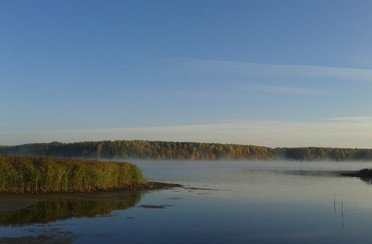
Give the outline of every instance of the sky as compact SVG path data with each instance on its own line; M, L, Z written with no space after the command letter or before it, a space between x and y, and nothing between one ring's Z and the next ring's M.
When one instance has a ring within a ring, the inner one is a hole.
M37 1L1 0L0 8L0 145L11 145L36 142L132 139L211 142L251 144L275 147L284 146L319 146L372 148L372 1L297 1L182 0L132 1Z

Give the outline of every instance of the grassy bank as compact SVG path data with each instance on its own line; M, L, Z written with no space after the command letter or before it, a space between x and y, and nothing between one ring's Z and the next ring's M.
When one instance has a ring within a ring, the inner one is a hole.
M34 193L57 192L85 192L104 191L135 188L137 186L143 187L146 183L142 176L141 171L134 165L128 163L104 162L90 160L72 159L66 159L42 157L18 157L6 156L0 158L0 192L7 193Z

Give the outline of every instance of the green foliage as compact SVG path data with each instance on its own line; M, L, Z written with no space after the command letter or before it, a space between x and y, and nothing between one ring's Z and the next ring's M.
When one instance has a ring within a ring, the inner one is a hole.
M127 188L134 185L145 183L140 171L136 166L126 163L104 162L76 159L67 159L40 157L23 157L5 156L0 158L0 192L17 193L34 193L57 192L83 192L102 191Z

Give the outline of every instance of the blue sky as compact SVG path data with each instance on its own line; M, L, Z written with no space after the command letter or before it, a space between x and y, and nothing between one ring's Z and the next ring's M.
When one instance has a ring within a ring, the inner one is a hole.
M275 146L309 146L372 147L372 1L192 1L0 1L0 144L7 145L35 142L93 140L110 139L137 139L239 143Z

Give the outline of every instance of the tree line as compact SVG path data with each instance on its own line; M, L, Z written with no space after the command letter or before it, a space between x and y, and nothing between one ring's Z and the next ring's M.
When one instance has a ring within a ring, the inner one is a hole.
M105 159L146 159L169 160L272 160L276 159L291 160L333 160L337 161L356 160L372 160L372 149L331 148L317 147L285 148L274 148L251 145L208 143L182 142L150 141L140 140L126 141L128 140L119 140L115 141L97 141L66 143L57 142L28 144L15 146L4 146L0 147L0 155L19 156L42 156L72 158Z

